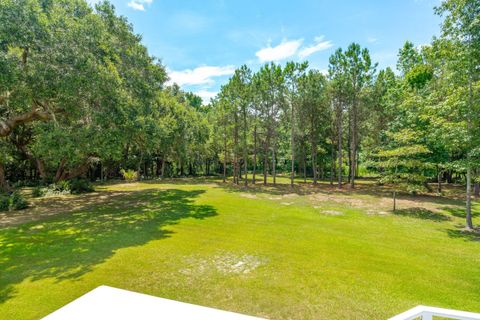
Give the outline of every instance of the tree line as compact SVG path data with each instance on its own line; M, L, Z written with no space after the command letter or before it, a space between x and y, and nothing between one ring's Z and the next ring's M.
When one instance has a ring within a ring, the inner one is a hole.
M85 177L95 180L119 177L122 169L136 170L138 177L167 177L217 174L238 184L267 183L270 176L274 185L279 174L289 177L292 186L298 177L316 184L323 179L340 188L355 188L356 178L368 173L380 177L378 182L392 184L397 189L412 192L431 191L431 183L435 181L437 191L442 193L442 184L456 182L466 185L467 227L472 228L471 209L472 193L479 194L480 158L480 2L472 0L445 0L434 11L443 18L441 35L432 39L431 43L418 47L407 41L399 51L396 72L390 68L380 70L367 49L356 43L336 50L330 57L328 71L323 73L308 66L308 62L268 63L255 72L244 66L239 67L208 106L196 95L166 84L168 77L165 68L158 59L151 56L126 19L116 14L111 4L103 1L92 8L83 0L1 0L0 8L0 188L8 192L16 182L48 183Z

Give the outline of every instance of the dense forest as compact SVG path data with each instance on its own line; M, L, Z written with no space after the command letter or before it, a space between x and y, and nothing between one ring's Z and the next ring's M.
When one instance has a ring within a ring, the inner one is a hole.
M6 194L23 185L48 185L81 179L93 181L126 177L139 179L207 175L217 175L241 185L276 182L277 174L290 177L292 186L299 178L316 185L321 179L340 188L354 188L357 177L369 175L401 192L442 192L442 183L457 183L466 187L466 226L472 229L471 198L480 194L480 2L476 0L445 0L434 11L443 18L441 36L433 38L430 44L419 46L407 41L399 50L396 71L389 68L380 70L367 49L354 42L346 48L338 48L330 58L327 73L309 68L308 62L269 63L255 71L241 65L211 102L205 106L199 96L182 90L176 85L167 85L168 75L160 60L151 56L127 20L116 14L113 6L107 2L96 4L94 9L83 0L0 0L0 187Z

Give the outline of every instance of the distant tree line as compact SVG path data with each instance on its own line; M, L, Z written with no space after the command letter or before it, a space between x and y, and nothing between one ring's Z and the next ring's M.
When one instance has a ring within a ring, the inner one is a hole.
M203 105L199 96L183 91L176 85L166 86L168 78L164 65L150 55L126 19L117 15L111 3L101 2L92 8L83 0L0 0L0 188L8 193L18 183L44 184L80 178L99 180L121 177L122 170L134 170L138 178L207 175L219 175L238 184L267 183L269 175L275 185L278 174L289 176L292 186L296 178L309 179L316 185L321 178L340 188L355 188L355 180L364 173L370 173L399 190L414 192L430 189L434 181L438 192L442 192L442 184L456 182L466 185L467 227L472 228L471 209L472 193L480 194L480 2L473 0L445 0L434 10L444 18L441 36L420 48L408 41L398 52L397 74L391 69L378 70L367 49L355 42L331 55L327 75L311 68L306 63L266 64L255 72L241 65L209 105Z

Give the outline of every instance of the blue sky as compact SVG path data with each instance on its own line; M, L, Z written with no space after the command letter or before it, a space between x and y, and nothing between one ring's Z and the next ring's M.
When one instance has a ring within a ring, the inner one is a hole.
M283 63L290 60L299 61L308 60L311 67L325 71L328 66L328 57L339 47L344 48L354 41L369 48L372 58L382 68L395 66L397 51L407 39L418 45L429 43L431 38L439 33L440 18L434 15L433 8L440 0L349 0L315 0L278 1L268 0L239 0L112 0L118 13L127 17L134 27L135 32L143 36L143 41L151 54L161 59L168 70L171 78L185 89L197 93L207 102L229 78L235 68L245 63L255 71L265 62L272 61Z

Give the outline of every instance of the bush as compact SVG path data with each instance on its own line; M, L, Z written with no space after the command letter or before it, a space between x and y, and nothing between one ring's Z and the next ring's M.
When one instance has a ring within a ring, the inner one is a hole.
M134 181L138 179L138 172L133 170L127 170L121 169L120 173L122 174L123 178L127 181Z
M28 207L28 203L22 195L22 194L18 192L14 192L10 195L6 194L0 194L0 211L9 211L26 209Z
M9 195L5 194L0 194L0 212L3 211L8 211L9 209Z
M95 191L92 185L89 180L83 179L75 179L70 182L70 190L72 194L86 193Z
M17 192L15 192L11 194L9 200L9 210L11 211L16 210L20 210L25 209L28 207L28 203L21 193Z
M70 193L70 182L65 180L61 180L63 181L60 181L51 185L50 186L50 190L51 188L53 192L54 191L61 193Z
M41 197L45 195L47 191L45 187L43 187L37 186L32 189L32 197L39 198L37 197Z

